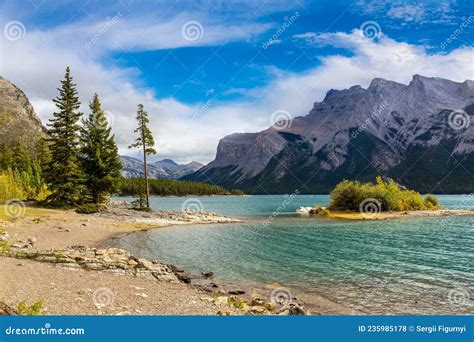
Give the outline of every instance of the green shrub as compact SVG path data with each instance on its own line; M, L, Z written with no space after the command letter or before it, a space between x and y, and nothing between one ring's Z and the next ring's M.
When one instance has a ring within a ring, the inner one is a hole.
M25 301L21 301L18 305L17 307L17 311L22 315L32 316L41 315L43 311L43 307L44 303L40 300L29 306L26 305Z
M416 191L403 189L393 180L384 181L379 175L374 183L361 183L357 181L351 181L345 180L341 182L331 191L330 196L331 200L329 205L329 209L336 210L359 211L359 207L362 202L367 199L373 199L380 203L380 207L382 211L396 211L419 210L428 210L441 208L436 197L432 195L427 195L425 199Z
M228 298L227 302L228 306L234 307L242 310L245 309L246 304L245 301L242 300L238 298L234 297L228 297Z
M4 173L0 173L0 202L4 202L14 198L23 199L27 197L21 186L17 181L11 172L6 172Z
M433 195L431 194L427 194L424 200L425 201L425 205L428 206L433 207L431 208L436 209L440 207L438 199Z
M99 212L104 210L105 208L105 206L100 204L86 204L76 207L75 211L80 214L91 214Z
M9 242L5 241L0 241L0 255L2 254L9 253L11 250L11 244Z
M326 208L321 208L321 210L317 213L322 217L329 217L330 215L330 211Z

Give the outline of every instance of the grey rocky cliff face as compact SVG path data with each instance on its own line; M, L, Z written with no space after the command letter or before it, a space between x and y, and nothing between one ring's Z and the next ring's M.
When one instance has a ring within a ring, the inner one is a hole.
M4 142L10 145L20 142L24 143L27 147L33 146L40 137L44 136L45 128L43 127L40 119L35 112L26 95L17 87L11 82L0 76L0 119L2 123L0 126L0 143Z
M259 133L238 133L227 136L220 141L217 150L216 159L205 167L206 168L233 166L238 166L234 173L238 171L242 175L239 175L239 179L253 176L261 172L275 154L282 150L285 144L285 140L279 136L276 132L270 130Z
M285 134L297 136L312 146L313 152L300 162L304 164L314 159L313 165L308 165L308 170L316 169L334 173L343 165L348 168L348 164L355 151L367 136L377 142L370 153L358 156L365 159L380 173L388 172L408 159L415 147L428 148L437 146L443 142L455 140L456 144L449 152L456 156L462 156L474 152L474 128L472 124L464 129L452 129L448 124L449 115L454 111L464 111L474 103L474 81L468 80L461 83L439 78L431 78L415 75L408 85L378 78L374 79L367 89L357 86L342 90L330 90L322 102L316 102L308 115L294 118L288 128L278 130L273 127L258 133L234 134L224 137L219 143L216 159L189 178L203 181L207 179L216 180L215 173L228 182L219 183L228 186L236 186L244 180L252 178L266 169L266 177L281 178L281 172L272 176L270 168L277 169L274 164L278 162L279 154L291 144Z

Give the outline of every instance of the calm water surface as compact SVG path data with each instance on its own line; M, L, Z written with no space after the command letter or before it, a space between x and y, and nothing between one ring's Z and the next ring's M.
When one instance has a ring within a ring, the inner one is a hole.
M325 195L300 195L293 199L284 195L225 197L198 197L204 209L226 215L246 218L244 223L219 225L215 224L171 227L128 235L114 242L114 245L130 250L139 256L175 264L193 272L213 270L217 278L231 282L248 281L264 284L277 283L308 296L322 296L332 302L357 311L375 314L444 314L474 313L474 216L456 216L436 218L409 218L379 221L351 221L301 217L293 214L298 206L326 205L329 198ZM439 197L445 208L474 208L474 196L448 195ZM187 198L153 198L152 204L155 209L180 210ZM280 213L276 218L271 215L276 212Z

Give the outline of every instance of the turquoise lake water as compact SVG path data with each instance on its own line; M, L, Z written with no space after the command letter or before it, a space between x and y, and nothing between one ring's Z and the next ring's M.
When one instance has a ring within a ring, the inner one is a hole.
M294 197L271 195L265 196L181 198L177 197L153 198L152 205L155 209L180 210L184 202L200 206L205 210L231 216L245 218L242 224L213 224L169 227L128 235L114 241L114 245L130 250L139 256L177 265L191 272L214 271L216 278L231 282L254 282L260 284L277 283L309 298L323 297L332 303L364 313L377 314L459 314L474 313L474 216L460 216L421 218L407 218L378 221L353 221L303 217L295 214L296 207L327 203L329 198L324 195L301 195ZM460 195L437 196L445 208L474 209L474 196Z

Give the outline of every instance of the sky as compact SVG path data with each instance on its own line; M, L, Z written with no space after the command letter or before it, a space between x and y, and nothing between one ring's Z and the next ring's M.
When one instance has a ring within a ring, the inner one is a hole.
M136 105L142 103L150 116L150 128L155 137L158 153L154 160L170 158L180 163L195 161L206 163L214 159L218 142L224 136L237 132L257 132L271 126L278 119L307 115L315 102L321 102L329 89L342 89L357 85L367 87L373 78L380 77L408 84L414 74L447 78L459 82L474 78L474 51L473 47L474 5L469 0L406 1L368 0L336 1L139 1L135 0L101 1L0 0L0 75L11 81L26 93L44 124L56 109L52 100L58 94L57 88L68 65L78 87L82 113L89 114L88 104L94 93L98 92L122 154L139 157L139 151L126 148L134 139Z

